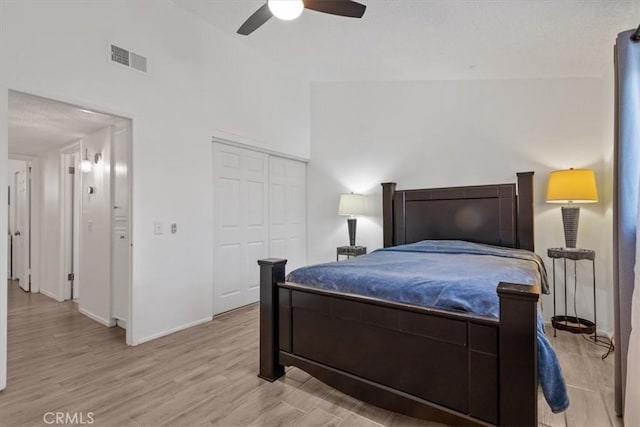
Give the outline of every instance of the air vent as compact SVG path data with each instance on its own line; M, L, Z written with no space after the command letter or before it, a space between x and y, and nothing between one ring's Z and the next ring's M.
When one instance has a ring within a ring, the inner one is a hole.
M147 61L146 57L139 55L135 53L131 52L130 55L130 65L131 67L140 71L146 72L147 70Z
M111 44L111 57L112 61L122 64L126 66L129 66L129 51Z
M143 72L147 72L147 58L143 56L114 45L111 45L111 59L112 61L123 65Z

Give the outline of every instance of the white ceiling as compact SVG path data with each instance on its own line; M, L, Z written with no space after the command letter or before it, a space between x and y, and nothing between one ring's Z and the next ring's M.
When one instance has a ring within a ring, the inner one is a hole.
M8 150L10 154L17 154L37 156L52 150L66 145L100 129L124 120L117 117L90 111L72 105L14 91L10 91L8 106L8 135L9 145Z
M368 6L363 19L344 18L306 10L296 21L286 22L273 18L249 36L236 35L236 30L265 0L173 0L177 5L193 12L221 30L297 73L305 81L350 81L511 78L600 77L612 66L612 48L617 33L638 26L640 22L640 0L360 0Z

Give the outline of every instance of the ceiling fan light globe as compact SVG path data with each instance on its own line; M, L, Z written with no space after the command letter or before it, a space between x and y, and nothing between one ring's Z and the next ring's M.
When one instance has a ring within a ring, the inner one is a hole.
M304 8L304 4L302 0L268 0L268 5L269 9L273 15L279 19L284 20L291 20L295 19L300 16Z

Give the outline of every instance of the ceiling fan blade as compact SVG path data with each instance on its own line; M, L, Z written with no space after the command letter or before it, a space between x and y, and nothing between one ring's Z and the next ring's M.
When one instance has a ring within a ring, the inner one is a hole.
M250 34L261 26L273 16L269 8L267 3L266 3L253 13L242 25L237 31L238 34L244 35L248 35Z
M362 17L366 9L365 5L349 0L303 0L304 6L305 8L325 13L347 17L360 18Z

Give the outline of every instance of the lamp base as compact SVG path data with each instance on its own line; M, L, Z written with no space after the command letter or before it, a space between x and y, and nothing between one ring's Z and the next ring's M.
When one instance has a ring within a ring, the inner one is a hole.
M565 242L566 248L576 248L577 238L577 234L579 219L580 208L577 206L563 206L561 209L563 222Z
M355 218L348 218L347 220L348 226L349 238L350 246L356 246L356 225L357 219Z

